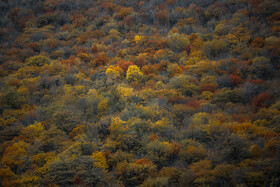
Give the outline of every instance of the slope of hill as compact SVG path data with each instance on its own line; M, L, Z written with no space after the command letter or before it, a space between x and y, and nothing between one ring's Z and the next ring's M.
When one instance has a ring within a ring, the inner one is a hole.
M280 82L279 78L280 58L280 2L276 0L151 0L136 1L112 0L2 0L0 4L0 115L0 180L0 186L262 186L280 186Z

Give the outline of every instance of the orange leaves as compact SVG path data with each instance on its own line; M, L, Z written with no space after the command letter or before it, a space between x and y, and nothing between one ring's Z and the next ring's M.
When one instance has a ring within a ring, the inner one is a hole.
M162 10L158 10L155 16L159 24L164 25L168 24L169 23L168 10L166 9L160 9Z
M277 152L278 152L277 150L280 142L279 139L275 138L273 138L269 140L265 143L265 150L272 155L273 155Z
M101 4L101 8L104 9L108 9L110 11L114 11L114 10L117 6L117 5L112 3L106 2L105 2Z
M17 176L19 175L17 175L8 167L3 167L0 169L0 173L1 185L6 186L15 186L18 184L15 184L15 180L20 177Z
M97 53L98 51L98 47L96 45L92 45L91 49L90 50L91 53Z
M234 125L232 128L234 133L243 134L252 133L253 131L253 127L251 123L241 123L243 124Z
M84 133L84 125L77 125L69 134L69 135L71 138L75 138L75 137Z
M104 65L108 62L109 58L106 53L98 53L96 58L94 60L95 66L98 66L96 67Z
M89 62L90 58L90 56L86 53L79 53L77 56L81 59L86 62Z
M135 164L140 165L152 165L153 163L149 160L147 158L144 158L136 160Z
M232 86L233 84L235 86L240 84L243 83L243 79L238 75L230 75L231 79Z
M142 184L146 178L154 176L156 171L155 166L150 164L138 164L132 163L122 162L118 164L118 168L116 170L117 176L118 174L123 183L127 184L129 186L136 186Z
M97 38L101 38L105 36L106 34L104 31L100 30L97 30L93 31L92 35L93 33L93 37Z
M265 40L261 37L258 37L254 39L250 44L250 46L261 48L265 45L264 44Z
M134 9L133 11L133 8L129 7L122 7L118 15L120 18L124 18L129 15L133 13Z
M133 15L126 16L123 20L123 23L128 26L130 27L134 26L135 20L136 19L135 15L131 14Z
M216 84L205 84L200 86L200 91L202 92L206 91L215 92L218 87L218 85Z
M200 178L200 177L203 178L209 177L209 175L211 175L210 169L211 171L212 166L211 162L209 160L205 159L206 160L202 160L191 165L190 166L190 167L197 177Z
M176 185L176 183L180 178L181 172L178 168L174 167L164 167L160 170L159 175L161 176L168 177L170 181L171 179L173 183L174 181Z
M177 155L179 152L182 146L181 145L181 144L175 141L171 143L170 153L173 155Z
M229 164L222 164L218 165L214 168L213 173L216 177L218 177L226 179L230 178L232 174L237 168L236 166Z
M249 7L247 0L234 0L224 3L213 3L209 1L201 0L189 5L186 1L171 0L157 1L124 1L49 0L40 5L35 17L19 7L6 13L2 25L7 23L7 27L0 28L0 35L4 42L0 50L0 104L0 133L3 144L1 153L0 178L3 186L20 186L55 185L98 186L94 179L104 179L120 186L217 186L221 185L238 186L247 185L251 186L270 185L275 183L280 128L279 123L280 103L270 107L279 97L278 80L280 40L278 35L280 13L271 8L270 0L249 0ZM24 6L36 7L39 0L29 1ZM47 119L52 120L47 124L40 122L33 122ZM263 176L268 179L264 182L257 179ZM35 104L33 108L25 103ZM25 28L22 33L18 27Z
M85 27L88 23L87 19L83 16L80 14L75 14L72 16L73 24L75 27Z
M150 142L151 141L154 141L158 139L158 136L155 134L150 134L148 138Z
M263 107L268 105L267 101L268 103L272 97L273 96L269 93L271 92L265 92L263 93L262 93L258 95L252 99L252 105L257 108Z
M255 10L257 10L260 5L263 1L264 0L250 0L250 4L252 5Z
M206 150L203 145L192 139L185 139L187 140L182 140L182 144L181 148L179 152L179 156L181 160L187 162L187 163L191 163L202 159L206 156Z
M264 138L268 141L271 141L277 137L277 133L274 132L270 129L266 127L262 126L256 126L256 124L255 122L253 126L252 123L248 122L246 122L232 126L233 132L238 134L246 138L249 136L259 136Z
M181 73L182 73L182 68L176 64L168 64L167 69L167 71L170 77L172 77Z
M153 64L155 65L149 64L148 65L144 65L141 70L143 71L143 73L147 75L152 74L157 74L159 70L160 67L159 64Z
M254 80L250 80L248 81L254 84L259 85L260 85L264 83L264 80L260 79L256 79Z
M253 145L252 147L251 145L250 151L251 155L256 158L259 158L261 155L262 154L261 150L258 145Z
M200 101L195 100L192 100L188 101L187 105L188 107L198 109L201 103Z
M280 52L280 41L279 37L272 36L265 39L265 48L267 48L273 56L278 56Z
M280 12L277 12L275 13L269 17L267 19L272 26L270 30L276 32L280 32L280 21L279 23L280 16Z
M133 65L133 62L129 61L120 61L118 62L118 66L119 66L124 70L122 71L126 72L129 66Z
M40 46L39 42L29 42L25 44L24 43L23 48L30 48L34 50L35 51L39 51ZM55 43L54 46L56 45Z
M89 41L91 41L92 37L93 39L93 33L95 32L91 31L87 31L83 33L78 37L77 36L76 40L78 44L83 44Z
M173 27L170 32L170 34L172 34L179 33L178 29L175 27Z
M188 146L188 147L186 151L186 152L189 156L191 158L196 157L194 156L204 155L206 151L204 151L206 150L201 148L199 149L198 149L194 146Z
M11 86L16 86L18 88L20 86L21 82L22 81L16 78L12 80L9 82L10 87Z

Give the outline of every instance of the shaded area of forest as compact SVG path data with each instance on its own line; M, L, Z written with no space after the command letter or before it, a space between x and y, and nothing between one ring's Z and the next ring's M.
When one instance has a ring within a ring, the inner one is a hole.
M2 0L0 4L0 141L0 186L7 186L194 186L280 186L280 82L279 77L280 57L280 2L276 0L155 0L151 1L97 0Z

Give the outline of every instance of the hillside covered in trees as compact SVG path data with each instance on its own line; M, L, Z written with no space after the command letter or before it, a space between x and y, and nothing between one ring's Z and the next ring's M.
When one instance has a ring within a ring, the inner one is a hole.
M116 186L133 187L217 186L226 187L265 186L276 187L280 185L280 4L277 0L75 0L0 0L0 186Z

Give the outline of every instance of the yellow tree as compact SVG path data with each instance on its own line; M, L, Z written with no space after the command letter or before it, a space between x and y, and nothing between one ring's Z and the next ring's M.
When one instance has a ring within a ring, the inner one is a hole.
M26 143L22 141L15 143L7 148L4 153L1 160L1 164L7 165L7 166L11 167L15 167L19 168L24 162L25 157L26 157L29 155L27 151L29 144Z
M143 74L139 67L135 65L131 65L131 67L130 65L127 71L126 78L126 79L131 82L134 81L139 81L143 76Z
M123 76L123 72L122 68L118 67L120 66L112 67L114 66L109 66L106 70L106 74L107 74L113 77L120 78Z
M103 154L101 151L97 151L95 152L90 156L95 159L94 166L97 167L105 169L109 168L108 167L105 156Z
M106 114L106 112L108 108L108 99L105 99L101 100L98 104L98 109L97 107L98 111L98 114L100 117L105 114Z

